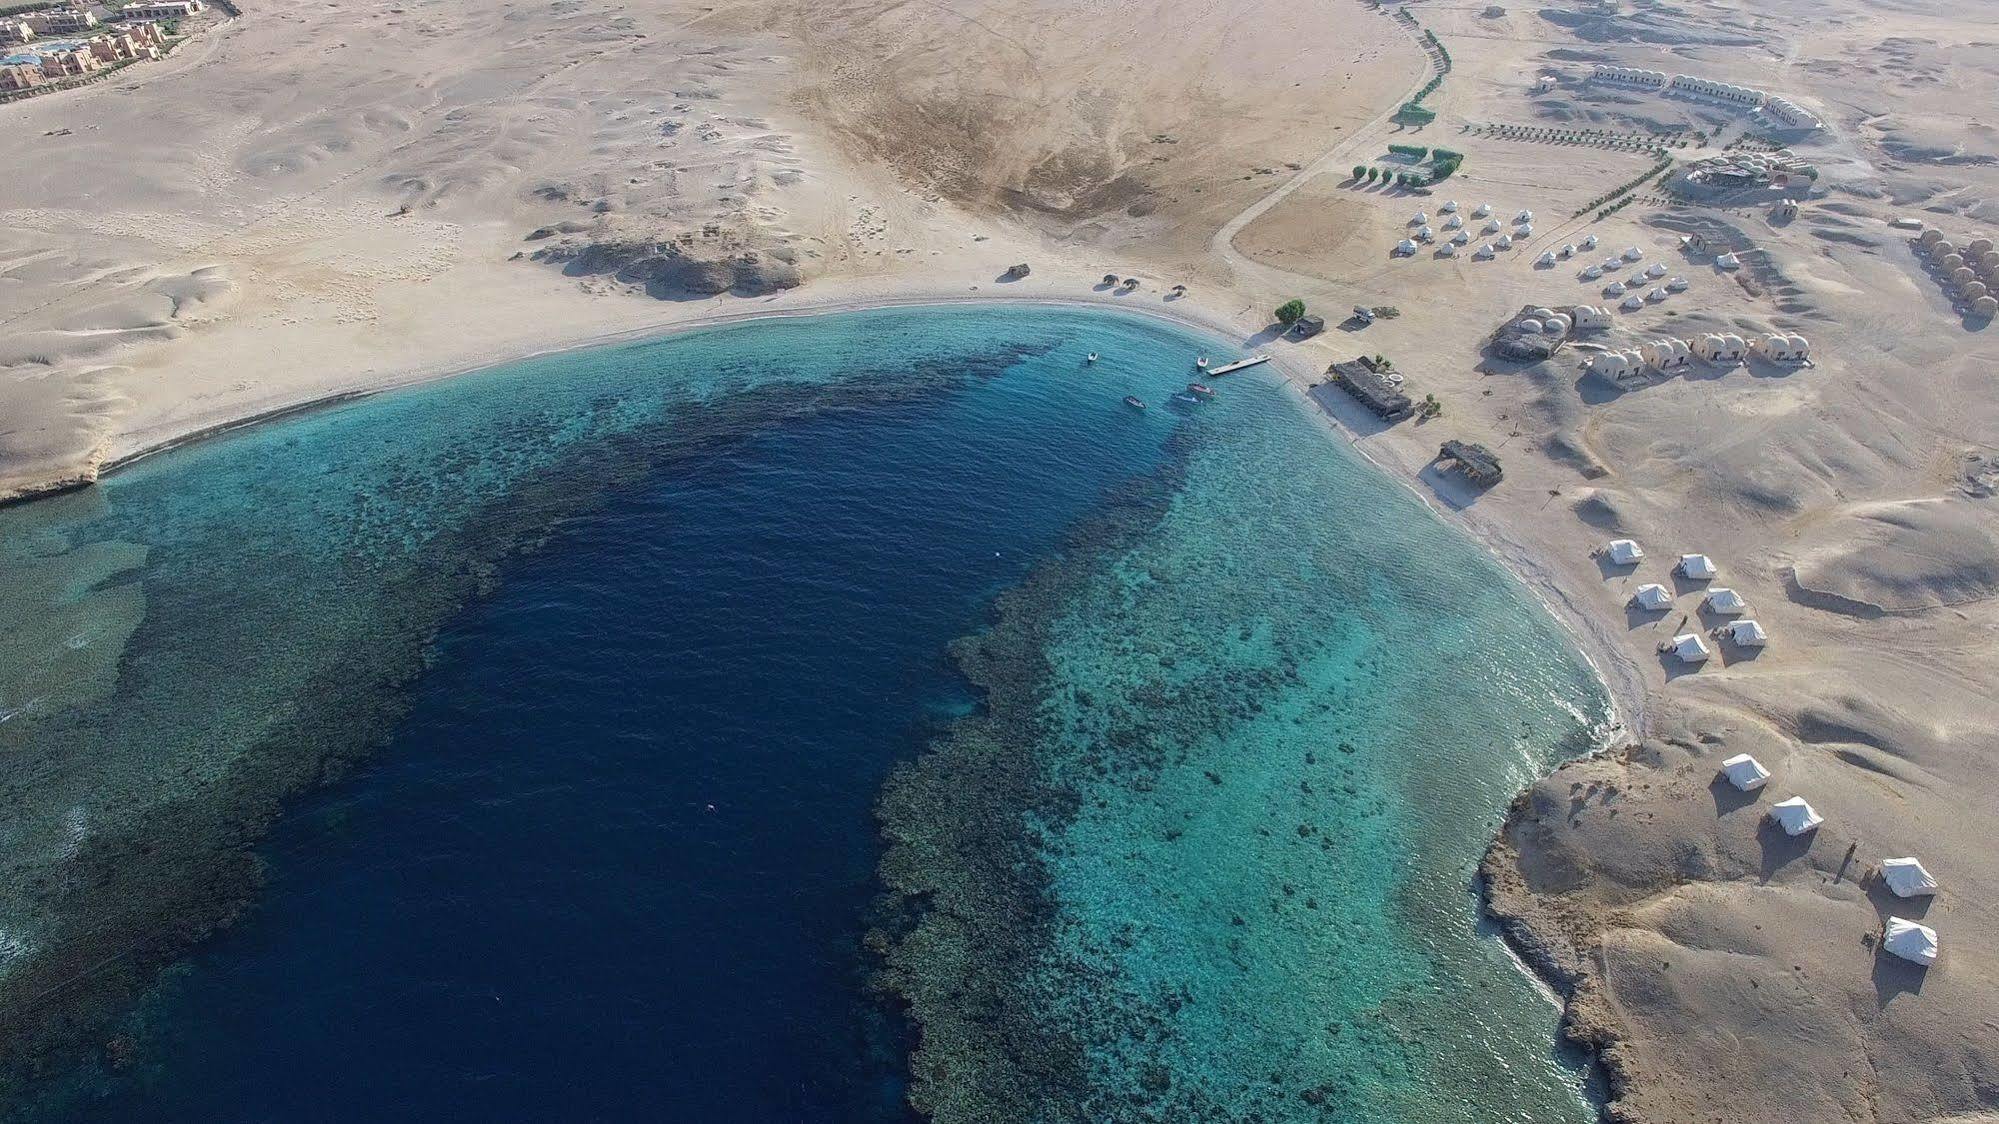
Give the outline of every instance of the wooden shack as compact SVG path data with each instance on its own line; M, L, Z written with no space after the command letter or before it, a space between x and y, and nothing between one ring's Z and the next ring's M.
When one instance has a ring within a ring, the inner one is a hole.
M1440 459L1446 462L1446 467L1454 466L1475 483L1483 487L1489 487L1499 482L1503 477L1503 471L1496 455L1482 444L1470 443L1452 439L1444 442L1440 449Z
M1363 356L1357 359L1333 363L1328 371L1332 380L1383 420L1394 421L1411 416L1414 411L1414 404L1387 375L1387 364L1377 364L1373 358Z

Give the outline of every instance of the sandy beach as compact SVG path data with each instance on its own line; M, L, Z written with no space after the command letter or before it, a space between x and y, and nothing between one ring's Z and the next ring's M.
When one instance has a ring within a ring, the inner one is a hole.
M878 3L693 5L667 0L610 7L325 3L205 21L173 55L88 87L0 105L18 172L0 182L0 497L78 488L133 457L252 419L534 355L752 317L959 300L1089 302L1175 318L1270 354L1337 435L1490 547L1568 627L1608 683L1629 736L1523 792L1483 868L1492 908L1526 959L1565 997L1567 1030L1604 1059L1617 1121L1976 1121L1999 1114L1999 861L1984 841L1999 816L1999 500L1999 343L1969 288L1918 242L1926 228L1964 249L1999 230L1999 132L1982 116L1999 88L1999 47L1975 40L1988 12L1938 4L1458 6L1373 7L1355 0L1195 7L1143 0L1087 8L1009 0L922 12ZM1693 362L1620 383L1592 365L1650 340L1807 336L1811 361ZM1329 363L1385 355L1438 415L1385 423L1324 379ZM1682 73L1779 95L1823 122L1810 130L1720 100L1596 77L1598 64ZM1457 174L1422 190L1354 179L1356 167L1409 167L1389 143L1462 152ZM1811 173L1724 191L1685 178L1688 170L1783 152ZM1504 461L1504 482L1482 490L1437 463L1444 439L1482 442ZM1891 915L1934 927L1944 952L1926 971L1878 948ZM1551 355L1508 354L1495 333L1547 310L1571 325ZM1882 859L1918 855L1943 885L1934 898L1898 898L1877 878ZM1785 836L1767 811L1799 795L1825 818L1813 833ZM1750 794L1717 781L1721 761L1748 752L1772 774ZM1296 297L1328 325L1310 340L1284 334L1272 311ZM1397 107L1437 77L1430 124L1405 124ZM1718 634L1737 618L1760 622L1768 646L1742 647ZM1691 633L1713 652L1696 666L1660 649ZM1598 554L1612 538L1639 543L1644 559L1616 567ZM1712 581L1673 572L1690 552L1715 561ZM1611 306L1606 329L1583 331L1573 307ZM1737 590L1746 612L1711 612L1713 587ZM1631 603L1653 583L1671 598L1662 612ZM1475 237L1447 257L1450 213ZM1393 310L1364 325L1344 320L1355 306Z

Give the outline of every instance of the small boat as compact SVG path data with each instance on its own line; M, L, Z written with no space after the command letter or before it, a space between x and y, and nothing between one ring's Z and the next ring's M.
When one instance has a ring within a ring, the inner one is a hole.
M1181 392L1176 394L1172 397L1174 402L1185 404L1197 404L1201 402L1200 398L1193 394L1188 392Z
M1195 365L1197 369L1205 371L1209 365L1209 359L1204 356L1197 358Z
M1088 354L1086 361L1088 363L1095 363L1099 358L1098 353L1092 352Z
M1212 397L1214 393L1213 390L1203 384L1197 382L1188 384L1187 390L1192 394L1205 398Z
M1132 395L1128 395L1123 398L1123 403L1138 410L1144 410L1147 404L1141 399Z

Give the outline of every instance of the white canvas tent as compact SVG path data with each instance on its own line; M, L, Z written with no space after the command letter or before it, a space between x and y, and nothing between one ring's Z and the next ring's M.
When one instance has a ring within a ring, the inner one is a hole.
M1672 606L1672 595L1661 585L1653 583L1640 586L1633 597L1633 602L1640 609L1653 612L1664 611Z
M1926 868L1914 857L1884 859L1881 864L1881 872L1884 881L1898 897L1926 896L1934 894L1939 889L1939 884Z
M1814 830L1825 821L1802 797L1794 797L1772 805L1769 812L1770 817L1779 824L1788 835L1797 836Z
M1702 663L1710 657L1710 651L1699 635L1691 633L1675 636L1671 643L1671 649L1682 662L1693 664Z
M1940 951L1937 934L1933 929L1910 920L1891 916L1884 925L1883 948L1894 955L1926 967L1934 964Z
M1705 607L1708 611L1719 614L1739 614L1746 611L1748 607L1746 600L1732 588L1722 587L1714 587L1708 591L1704 600Z
M1718 569L1709 557L1703 554L1682 554L1676 568L1683 576L1695 580L1709 580L1718 576Z
M1721 771L1737 789L1745 792L1764 787L1771 775L1753 756L1745 753L1734 756L1722 762Z
M1745 619L1731 622L1727 627L1730 640L1739 647L1761 648L1767 644L1768 635L1757 620Z
M1606 548L1606 554L1613 563L1619 565L1633 565L1644 557L1644 551L1633 541L1626 538L1610 541Z

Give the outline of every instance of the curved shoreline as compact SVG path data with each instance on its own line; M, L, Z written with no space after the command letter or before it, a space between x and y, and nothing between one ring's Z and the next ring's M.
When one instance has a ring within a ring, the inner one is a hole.
M1163 320L1228 340L1239 348L1243 329L1186 298L1141 307L1118 297L917 290L892 296L818 298L779 308L733 309L677 321L597 334L540 350L443 368L406 372L182 431L106 460L93 474L0 500L0 507L77 490L153 456L266 422L520 362L577 352L657 341L757 321L892 309L992 304L1034 305L1116 311ZM1376 471L1404 487L1438 517L1466 535L1500 563L1562 627L1604 688L1609 701L1611 725L1598 742L1598 753L1615 748L1643 728L1645 718L1643 678L1600 626L1564 593L1551 567L1489 520L1441 500L1418 485L1415 470L1370 450L1351 426L1307 392L1318 383L1317 372L1297 355L1271 352L1271 364L1303 400L1300 404ZM1581 973L1566 967L1553 942L1560 936L1538 923L1531 899L1496 902L1492 869L1511 852L1505 840L1519 805L1518 798L1507 808L1474 878L1481 897L1481 912L1493 922L1517 964L1563 1000L1559 1034L1585 1047L1609 1078L1613 1105L1624 1077L1612 1059L1614 1041L1603 1026L1578 1026L1576 995ZM1567 762L1556 762L1542 777ZM1614 1117L1614 1107L1598 1106Z

